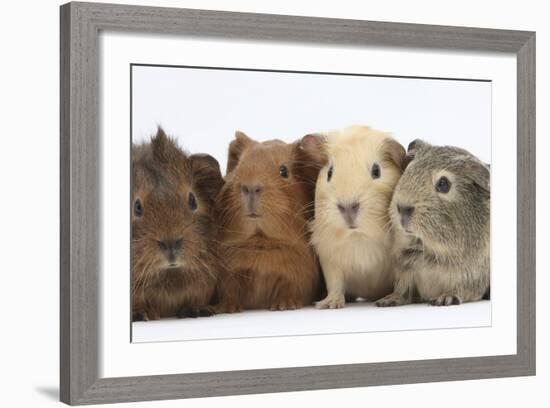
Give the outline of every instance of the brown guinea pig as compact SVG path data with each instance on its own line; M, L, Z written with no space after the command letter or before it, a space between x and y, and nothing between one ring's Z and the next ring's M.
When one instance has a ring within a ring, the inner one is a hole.
M310 152L308 144L315 143L314 136L308 136L300 141L290 144L277 140L266 141L261 143L253 140L240 131L230 145L225 183L219 195L220 218L222 227L222 240L227 258L228 274L222 278L219 291L219 303L215 309L220 312L234 312L243 309L259 309L282 310L299 308L314 301L318 287L319 275L318 262L308 242L309 235L307 223L313 212L313 199L316 177L321 166Z
M222 186L223 182L218 163L213 157L206 155L187 155L159 128L155 137L148 143L132 146L133 201L132 211L133 320L154 320L164 317L194 317L213 314L208 305L211 301L222 265L218 242L218 225L213 212L214 198Z

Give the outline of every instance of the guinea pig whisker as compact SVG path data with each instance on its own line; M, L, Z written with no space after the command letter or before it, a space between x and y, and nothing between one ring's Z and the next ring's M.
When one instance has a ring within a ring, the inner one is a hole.
M386 214L377 214L373 212L370 212L369 215L369 220L375 221L377 222L381 222L385 223L382 225L387 226L390 222L391 224L391 220L389 220L389 216Z
M211 278L215 280L216 278L216 276L212 273L208 267L208 266L204 261L204 260L200 258L195 254L192 257L192 258L197 264L201 265L205 272L206 271L208 273Z
M389 225L385 225L384 227L385 231L384 236L384 240L388 239L391 237L393 230L393 226L390 222Z
M146 241L147 239L147 237L142 237L140 238L132 238L132 244L140 243Z
M386 234L387 233L393 228L393 224L391 220L392 219L388 219L383 225L383 229L387 230Z
M278 214L274 211L271 211L272 216L277 219L278 222L282 225L287 226L285 227L290 227L289 230L292 230L296 220L299 217L303 217L302 211L298 211L294 213L291 219L287 219L289 218ZM269 204L268 207L268 211L274 209L269 208Z
M311 208L315 206L315 202L313 201L311 201L309 202L305 204L304 204L302 208Z
M314 201L303 206L299 209L299 212L306 213L311 211L315 209L315 206Z
M148 266L152 261L151 259L148 259L146 255L142 255L140 258L136 259L133 260L134 269L137 269L141 271L146 271L146 269ZM144 261L147 260L147 262Z
M296 168L296 165L302 165L301 169L302 168L309 168L320 169L324 167L324 164L319 163L315 161L307 160L297 160L292 163L295 165Z
M224 226L219 230L223 233L237 233L241 232L240 230L232 229L229 228ZM223 244L224 244L227 242L225 241L220 242Z
M232 206L234 207L229 207L226 211L222 213L221 217L220 217L222 226L223 225L231 225L240 214L240 209L236 206Z
M143 267L141 270L141 274L139 275L137 281L135 282L139 285L137 286L146 287L150 279L153 274L151 272L150 274L151 267L153 263L153 260L149 260Z
M218 244L220 244L224 242L223 240L214 238L210 238L210 242ZM216 254L218 254L218 251L215 251L217 252L213 252Z

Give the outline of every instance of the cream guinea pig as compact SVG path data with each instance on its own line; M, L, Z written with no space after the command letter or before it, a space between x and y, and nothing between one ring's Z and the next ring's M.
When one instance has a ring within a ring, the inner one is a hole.
M318 254L326 283L327 297L316 303L316 308L342 308L347 300L353 300L360 297L372 302L392 292L394 277L391 259L392 236L389 232L390 222L388 211L394 189L401 175L402 162L405 156L405 149L389 135L366 126L353 126L340 131L332 131L325 134L319 148L326 162L317 179L315 198L315 217L310 226L312 232L311 241Z

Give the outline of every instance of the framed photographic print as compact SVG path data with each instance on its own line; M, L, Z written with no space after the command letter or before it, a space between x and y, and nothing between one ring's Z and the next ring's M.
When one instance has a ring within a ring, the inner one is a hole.
M61 400L69 405L275 392L527 375L535 374L535 34L531 32L72 2L61 7Z

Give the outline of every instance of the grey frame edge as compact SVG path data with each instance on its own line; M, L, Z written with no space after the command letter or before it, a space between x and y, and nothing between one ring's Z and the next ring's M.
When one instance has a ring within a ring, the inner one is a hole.
M75 405L293 391L535 375L535 56L535 32L394 23L183 9L72 2L61 6L60 15L60 254L60 400L68 404ZM516 355L344 365L117 378L98 378L98 337L99 215L97 202L99 197L98 58L98 35L101 30L145 32L198 36L325 43L353 46L375 45L516 53L517 59L517 144L518 216L517 351Z

